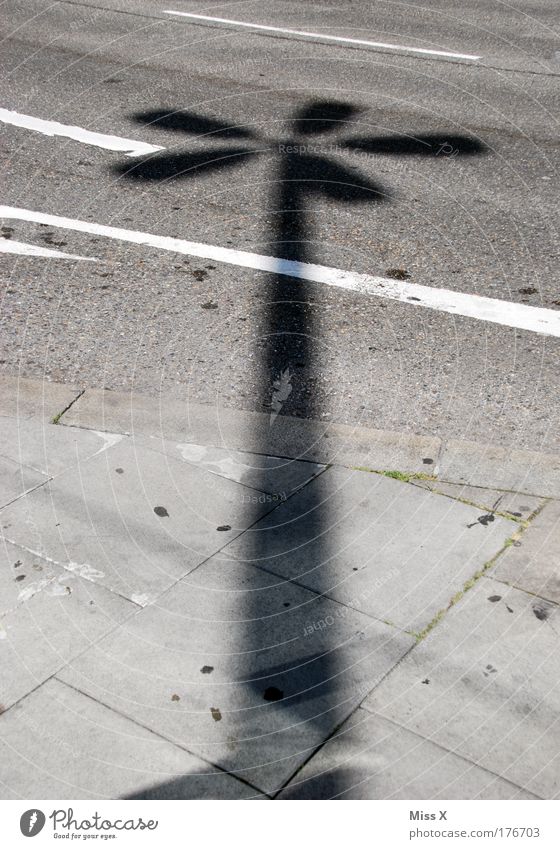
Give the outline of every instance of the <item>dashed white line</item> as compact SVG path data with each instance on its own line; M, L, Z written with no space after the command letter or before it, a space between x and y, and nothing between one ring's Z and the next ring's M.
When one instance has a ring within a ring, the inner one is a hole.
M66 253L41 246L37 246L30 244L2 237L0 240L0 253L8 253L32 257L45 257L50 258L78 260L96 262L96 258L85 257Z
M370 47L385 50L473 61L479 61L482 57L477 55L467 54L402 45L332 35L307 31L303 31L242 21L171 10L164 10L164 14L173 15L203 21L229 25L261 31L272 32L307 38L319 39L324 41Z
M22 220L105 237L266 272L288 276L369 295L406 303L412 306L422 307L550 336L560 337L560 311L443 289L424 286L419 284L363 274L315 264L301 263L280 258L137 231L124 229L8 206L0 206L0 218Z
M130 157L136 157L163 150L163 147L125 138L88 131L77 126L67 125L54 121L46 120L0 108L0 122L38 132L44 135L65 137L79 142L108 150L121 152Z

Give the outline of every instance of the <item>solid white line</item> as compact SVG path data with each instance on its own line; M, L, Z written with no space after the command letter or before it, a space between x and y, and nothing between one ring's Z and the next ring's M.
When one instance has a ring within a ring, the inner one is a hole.
M287 34L302 37L306 37L342 43L346 43L396 51L400 51L474 61L480 60L482 56L407 46L351 38L297 30L258 24L231 19L227 19L171 10L163 10L165 14L242 27L265 31Z
M442 289L433 288L409 282L357 273L320 265L303 263L243 251L93 223L7 206L0 206L0 218L24 220L101 236L224 263L287 276L418 306L560 338L560 311L537 307Z
M8 253L27 256L79 260L96 262L97 260L93 258L69 254L59 251L29 244L2 237L0 240L0 253Z
M0 108L0 121L9 124L41 133L48 136L62 136L83 143L109 150L122 152L128 156L135 157L165 149L163 147L124 138L89 131L76 126L62 124L58 122L41 119Z

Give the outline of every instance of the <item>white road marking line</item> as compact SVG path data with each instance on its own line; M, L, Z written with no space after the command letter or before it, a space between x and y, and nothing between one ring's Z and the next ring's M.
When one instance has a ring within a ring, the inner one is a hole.
M123 152L126 156L135 157L159 151L165 148L147 143L119 137L89 131L76 126L62 124L58 122L41 119L0 108L0 121L15 126L35 131L48 136L62 136L86 144L109 150Z
M345 43L397 51L414 53L474 61L479 61L483 57L476 55L466 54L408 46L331 35L258 24L236 20L170 10L163 10L163 13L193 19L230 25L264 31L274 32L303 37L313 38L341 43Z
M0 253L8 253L34 257L43 257L65 259L88 261L96 262L97 260L93 258L69 254L56 250L8 239L2 237L0 240Z
M18 219L110 238L182 254L305 280L426 308L556 337L560 337L560 311L442 289L433 288L414 283L347 271L315 264L309 264L212 245L114 227L8 206L0 206L0 219Z

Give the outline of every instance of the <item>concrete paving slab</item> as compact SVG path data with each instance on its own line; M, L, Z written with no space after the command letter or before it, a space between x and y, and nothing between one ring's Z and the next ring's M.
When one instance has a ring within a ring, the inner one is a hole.
M25 587L16 607L0 616L0 705L5 710L51 676L68 661L78 655L137 610L138 607L99 586L66 572L52 573L50 566L39 559L32 558L33 564L43 567L43 572L36 572L36 579Z
M501 513L507 513L519 520L527 520L545 503L545 499L520 493L475 487L462 484L449 483L441 480L419 480L412 483L422 488L458 499L469 502L488 512L497 511Z
M268 793L276 792L324 739L354 710L365 695L403 656L414 640L401 632L284 581L271 589L268 575L251 566L225 565L218 554L115 632L62 670L58 677L131 718ZM325 628L307 629L308 621L329 623Z
M342 799L346 800L397 799L522 799L534 798L531 794L423 738L381 717L359 708L304 767L281 793L278 799Z
M0 418L0 453L15 462L36 470L47 476L54 476L71 467L76 466L124 438L121 434L98 433L76 428L66 428L43 421L37 418L26 419Z
M48 477L34 469L21 465L10 459L0 456L0 508L8 504L25 492L46 481Z
M140 605L146 604L226 544L274 505L247 502L254 491L233 482L134 445L131 439L125 439L0 511L0 531L7 539L118 593Z
M516 545L509 548L499 560L492 572L492 576L509 584L560 604L560 503L556 501L547 504L539 515L535 518L530 527Z
M228 547L223 553L232 560L252 562L286 579L297 581L311 589L411 632L420 632L478 570L500 550L506 540L518 527L515 522L497 517L486 518L479 509L423 490L404 482L365 472L331 468Z
M452 750L542 798L557 798L560 794L560 688L558 684L560 629L560 609L555 605L489 578L482 578L398 667L364 702L363 707L386 717L448 749Z
M134 723L52 678L0 717L0 784L2 799L112 799L125 798L178 799L245 799L257 795L257 791Z
M18 419L34 417L50 421L68 407L79 395L82 390L75 386L39 380L7 375L0 375L0 416L10 416Z
M149 437L135 436L135 443L219 476L236 481L257 491L253 495L254 499L259 493L275 497L262 500L262 503L278 503L326 469L325 465L279 457L276 457L193 443L164 440L160 437Z
M88 389L62 418L63 423L82 427L128 433L161 436L169 440L188 442L276 456L286 456L316 462L354 466L363 465L377 469L396 469L409 472L424 472L435 467L441 444L437 438L343 425L326 421L313 421L280 415L271 423L271 415L191 403L188 398L178 399L177 395L152 397L135 394L92 389Z
M492 487L549 497L560 497L560 455L492 445L485 446L466 441L450 440L444 445L439 463L439 477L445 480L468 484L473 486Z

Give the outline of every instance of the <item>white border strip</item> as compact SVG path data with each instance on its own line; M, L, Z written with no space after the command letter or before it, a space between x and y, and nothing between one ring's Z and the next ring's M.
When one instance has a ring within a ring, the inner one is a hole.
M388 50L457 59L476 61L481 60L481 56L400 45L389 43L371 41L311 32L258 24L231 19L227 19L197 14L171 10L163 10L164 14L179 16L192 19L229 25L233 25L262 31L273 32L340 43L345 43Z
M23 220L105 237L266 272L283 275L400 302L550 336L560 337L560 311L442 289L433 288L414 283L367 275L314 264L309 264L212 245L92 223L9 206L0 206L0 218Z
M2 237L0 240L0 253L6 253L32 257L42 257L64 259L88 261L96 262L98 259L69 254L41 246L37 246Z
M62 136L86 144L109 150L121 152L130 157L140 156L165 149L163 147L124 138L89 131L76 126L62 124L58 122L41 119L0 108L0 121L15 126L35 131L48 136Z

